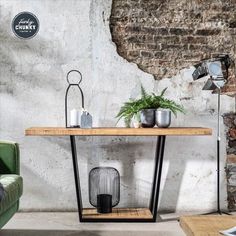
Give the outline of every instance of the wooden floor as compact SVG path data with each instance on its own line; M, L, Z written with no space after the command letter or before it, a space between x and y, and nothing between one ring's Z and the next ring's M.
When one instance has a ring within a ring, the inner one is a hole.
M223 235L218 232L224 230L234 227L235 225L236 227L236 216L232 216L222 215L223 216L217 215L210 215L206 216L202 215L203 216L186 216L180 217L180 224L187 236L214 236Z
M97 213L97 211L94 207L93 209L83 209L83 213L82 214L84 219L151 219L153 218L152 214L148 208L113 208L113 212L112 213L104 214Z

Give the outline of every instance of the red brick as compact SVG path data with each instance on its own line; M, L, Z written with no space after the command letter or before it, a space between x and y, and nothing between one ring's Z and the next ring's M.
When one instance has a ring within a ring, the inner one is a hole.
M234 46L236 39L236 20L235 5L234 1L222 1L220 5L218 0L213 0L208 2L204 1L195 0L190 4L185 4L184 0L172 0L167 3L160 0L113 0L110 21L110 25L112 36L112 40L116 43L119 54L129 61L137 64L140 69L154 75L155 78L171 77L179 72L180 69L187 67L200 60L206 58L211 58L215 54L230 52L236 61L236 49ZM165 61L164 64L159 62Z
M233 129L233 128L229 130L229 134L231 138L236 138L236 129Z

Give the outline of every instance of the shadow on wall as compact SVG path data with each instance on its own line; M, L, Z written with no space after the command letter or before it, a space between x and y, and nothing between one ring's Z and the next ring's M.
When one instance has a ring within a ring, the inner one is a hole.
M114 167L120 172L121 178L121 198L119 207L149 207L149 205L153 175L156 140L156 138L150 137L142 138L144 137L77 137L77 152L80 171L80 177L82 192L83 203L84 207L91 207L88 201L88 174L91 169L98 166L109 166ZM191 139L185 137L177 138L172 138L168 137L166 142L161 193L159 201L160 210L167 212L173 212L177 210L177 207L184 175L187 167L187 162L201 158L202 164L208 157L202 156L201 151L197 150L193 153L193 147L197 147L205 142L192 137ZM69 139L56 138L43 138L61 148L68 153L67 165L71 165L72 172L72 166ZM203 173L195 178L197 182L204 178ZM173 146L178 148L178 152L172 149ZM194 190L192 184L188 189ZM166 168L166 163L168 163L168 168ZM75 181L71 179L71 184Z
M147 139L132 137L133 138L119 137L76 137L78 163L79 167L83 204L84 207L91 207L88 201L88 176L91 169L100 166L110 166L116 168L119 172L121 176L121 198L119 206L128 207L147 207L149 204L149 200L151 191L151 187L153 175L155 147L152 142L157 138L145 138ZM42 137L43 140L46 139L46 141L63 149L68 155L68 165L71 165L71 172L72 170L72 160L69 139L53 137L55 138ZM83 170L85 166L87 166L87 171ZM70 181L74 184L74 179ZM73 174L70 175L73 179Z
M79 167L82 162L87 162L87 176L91 169L99 165L106 166L112 166L118 169L121 175L121 194L122 196L120 206L129 207L148 207L150 198L151 188L153 177L154 160L155 152L156 138L128 138L122 137L100 138L96 137L91 140L83 140L77 141ZM161 208L167 210L175 211L178 203L181 186L186 168L186 164L188 161L195 158L195 155L190 159L191 155L185 158L186 154L184 152L185 146L180 144L182 140L177 138L177 140L168 138L166 144L166 154L164 159L164 163L169 163L166 179L164 182L164 175L162 181L162 193L160 203ZM183 156L179 161L177 156L168 152L170 146L179 146L178 150ZM88 178L81 177L81 182L87 182ZM86 194L82 194L85 201L87 198ZM194 145L194 139L191 139L191 145ZM183 139L186 145L186 139ZM87 189L83 189L83 191L87 191ZM198 176L199 179L202 176Z
M109 141L105 138L102 144L94 147L94 152L98 152L101 153L101 156L96 156L96 162L93 161L93 156L89 156L88 171L89 171L97 165L97 166L101 165L112 166L118 169L121 177L121 195L120 206L127 207L147 207L149 202L149 194L151 190L151 183L152 179L150 180L151 175L153 168L152 162L154 157L151 153L154 152L153 145L153 139L149 138L145 139L141 138L112 137ZM107 157L105 160L102 156ZM146 164L142 166L143 162ZM151 172L149 171L151 166Z

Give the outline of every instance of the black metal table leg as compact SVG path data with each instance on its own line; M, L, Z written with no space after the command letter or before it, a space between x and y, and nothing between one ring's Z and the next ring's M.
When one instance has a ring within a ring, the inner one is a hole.
M153 221L156 221L157 215L158 202L159 200L160 188L162 172L163 160L164 154L165 142L166 136L158 136L156 148L155 159L155 165L154 172L152 189L150 203L150 211L152 212L153 216Z
M150 200L150 204L149 208L152 213L153 213L153 208L155 193L156 185L156 181L158 169L159 164L158 153L159 149L160 151L160 146L159 137L157 137L157 140L155 154L155 161L154 159L155 163L154 172L152 186L151 196Z
M83 209L82 205L82 201L80 185L79 172L77 156L76 145L75 136L70 136L71 148L73 164L74 175L75 183L76 195L77 199L78 211L80 222L82 222L83 221L82 216L82 209Z

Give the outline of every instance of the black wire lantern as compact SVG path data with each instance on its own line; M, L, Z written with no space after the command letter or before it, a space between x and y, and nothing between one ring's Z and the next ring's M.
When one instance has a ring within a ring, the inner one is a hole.
M120 198L120 177L119 173L115 168L109 167L96 167L91 170L89 174L89 200L91 205L97 208L97 212L100 213L111 213L112 211L112 207L114 207L119 204Z
M69 84L66 90L65 99L65 124L66 128L70 128L73 126L69 126L68 123L68 106L67 108L68 102L68 95L70 88L74 87L78 88L81 94L81 100L83 110L84 108L84 95L82 90L80 86L80 84L82 80L82 75L80 71L76 70L72 70L68 72L66 77L67 79L68 84ZM77 82L79 83L71 83L69 79L70 72L71 73L73 72L77 72L79 74L80 78L81 79ZM80 127L78 124L76 127Z

